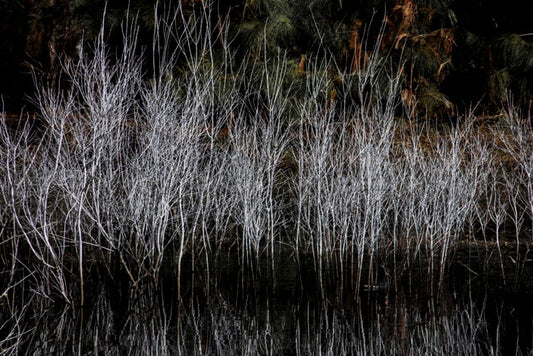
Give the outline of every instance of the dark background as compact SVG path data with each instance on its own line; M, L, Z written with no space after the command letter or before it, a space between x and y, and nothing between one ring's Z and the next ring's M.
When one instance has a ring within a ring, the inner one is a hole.
M465 110L477 104L476 115L492 115L507 104L508 92L512 92L513 104L529 112L533 97L533 13L527 0L450 0L446 1L380 0L367 1L359 0L220 0L211 3L215 15L229 15L231 24L230 36L238 38L233 43L234 49L261 61L263 57L260 33L267 31L268 48L280 48L286 51L289 58L299 62L305 56L326 49L346 71L358 71L356 58L364 58L375 42L384 21L382 50L405 66L402 97L414 99L429 118L445 111L449 113ZM94 39L101 26L105 4L105 0L0 0L0 92L5 112L17 112L31 107L26 98L32 95L34 88L32 73L38 78L53 83L58 82L61 55L74 56L82 34L87 42ZM106 20L111 45L118 45L116 32L127 11L139 15L141 27L141 42L150 38L151 18L156 2L169 8L180 4L153 0L110 0L107 5ZM181 4L188 12L205 6L204 0L181 0Z

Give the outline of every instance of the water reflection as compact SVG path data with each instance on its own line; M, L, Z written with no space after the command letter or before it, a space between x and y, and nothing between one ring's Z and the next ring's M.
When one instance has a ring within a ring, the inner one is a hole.
M531 311L525 313L530 317L520 320L512 311L519 307L508 301L484 294L481 298L468 293L461 294L453 293L434 299L422 301L409 294L398 293L386 298L362 296L357 300L340 304L301 296L282 300L267 296L231 299L222 295L192 297L179 303L158 293L146 293L130 299L126 305L113 301L113 294L108 290L102 289L90 307L78 311L69 307L61 309L55 308L37 312L35 306L19 311L19 319L4 322L2 328L3 354L30 353L37 355L59 354L108 355L167 355L172 354L195 355L342 355L348 354L389 355L454 355L527 354L532 352L531 337ZM11 338L3 338L11 331Z

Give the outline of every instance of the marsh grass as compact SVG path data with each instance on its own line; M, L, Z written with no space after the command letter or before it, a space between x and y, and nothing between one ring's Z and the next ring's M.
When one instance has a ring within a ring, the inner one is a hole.
M401 74L389 71L388 60L373 53L357 73L340 72L326 54L307 56L307 70L296 72L283 53L266 53L262 60L240 59L229 48L229 39L214 31L208 7L185 16L180 6L175 12L157 16L152 54L137 49L137 23L129 18L122 27L124 45L114 53L105 43L104 28L91 50L82 51L78 58L64 58L62 75L68 85L59 88L40 84L35 100L39 109L38 118L45 128L37 137L28 126L11 131L0 119L0 187L2 232L1 255L6 267L6 298L13 298L17 287L31 287L44 299L83 305L88 275L98 269L112 277L119 271L127 275L133 295L148 281L157 287L163 268L175 278L179 296L185 254L204 259L208 274L216 255L228 249L237 249L241 266L259 270L259 259L266 257L274 271L277 247L284 246L299 258L311 255L321 290L325 271L335 267L343 283L359 290L363 279L370 284L377 283L380 269L397 278L422 260L432 278L429 289L440 288L456 244L472 229L479 228L488 240L487 225L495 224L495 236L501 261L499 226L512 222L518 246L525 221L533 221L532 134L530 119L510 109L499 133L485 137L472 114L461 115L458 123L435 129L402 112L400 96ZM497 149L512 157L512 168L495 163ZM293 78L299 78L299 97L293 97ZM151 73L145 73L146 62L153 64Z

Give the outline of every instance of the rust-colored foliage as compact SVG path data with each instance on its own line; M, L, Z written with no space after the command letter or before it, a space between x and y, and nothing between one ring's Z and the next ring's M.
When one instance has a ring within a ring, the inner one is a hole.
M420 8L414 0L397 0L395 5L386 16L387 29L382 42L382 49L386 50L392 48L396 50L403 51L406 61L405 65L401 71L405 79L406 86L401 95L402 101L408 112L412 115L421 110L424 112L439 108L439 110L449 111L453 110L453 106L444 94L439 92L438 87L450 73L451 58L455 45L455 27L439 28L428 31L431 26L435 12L434 8ZM422 107L416 109L417 105Z
M360 32L362 25L362 21L358 19L355 19L351 26L350 41L349 47L353 56L351 67L351 71L355 72L359 70L367 64L369 57L368 51L363 50L362 41L361 37Z
M395 49L398 49L404 38L411 37L411 27L416 21L418 10L416 4L411 0L398 0L396 4L387 16L385 20L389 28L389 30L384 36L382 44L383 48L389 48L393 45Z
M303 74L305 71L306 54L301 54L300 60L298 66L298 72L299 74Z
M414 117L416 110L416 97L412 90L406 88L402 90L400 95L402 103L403 104L406 111L410 117Z
M385 18L389 29L384 36L382 48L390 48L392 45L396 50L405 45L414 44L426 46L431 49L436 56L450 56L455 45L454 36L454 28L440 28L429 33L418 33L415 28L415 24L424 23L430 23L432 19L433 9L419 9L413 1L409 0L399 0L399 3L391 10L390 14Z

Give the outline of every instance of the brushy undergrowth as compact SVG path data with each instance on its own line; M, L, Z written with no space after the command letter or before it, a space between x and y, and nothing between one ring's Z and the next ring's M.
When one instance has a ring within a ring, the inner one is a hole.
M457 123L436 129L403 112L399 98L400 76L390 71L387 59L373 54L356 73L341 73L325 53L308 57L305 72L292 67L281 52L255 60L239 58L229 50L228 39L215 36L208 8L190 17L179 11L156 19L153 52L147 55L136 47L137 28L134 20L123 24L123 49L112 55L102 34L91 50L82 51L78 59L63 59L62 87L41 86L36 96L42 132L34 133L27 125L13 131L0 119L0 208L1 234L0 257L4 266L2 297L13 298L20 286L31 287L40 297L83 304L86 275L95 268L115 271L117 266L128 275L133 291L148 279L156 284L166 263L180 281L184 255L200 252L208 267L213 255L230 245L238 249L243 265L252 266L265 256L274 266L278 244L294 250L297 255L312 255L320 279L324 269L333 264L348 269L358 290L365 270L373 277L381 267L397 275L409 270L418 257L423 256L429 272L442 279L455 244L477 232L487 239L488 230L494 231L497 242L502 224L513 224L517 245L533 220L533 132L530 119L511 108L490 132L470 114L461 115ZM151 60L154 70L147 76L145 66Z

